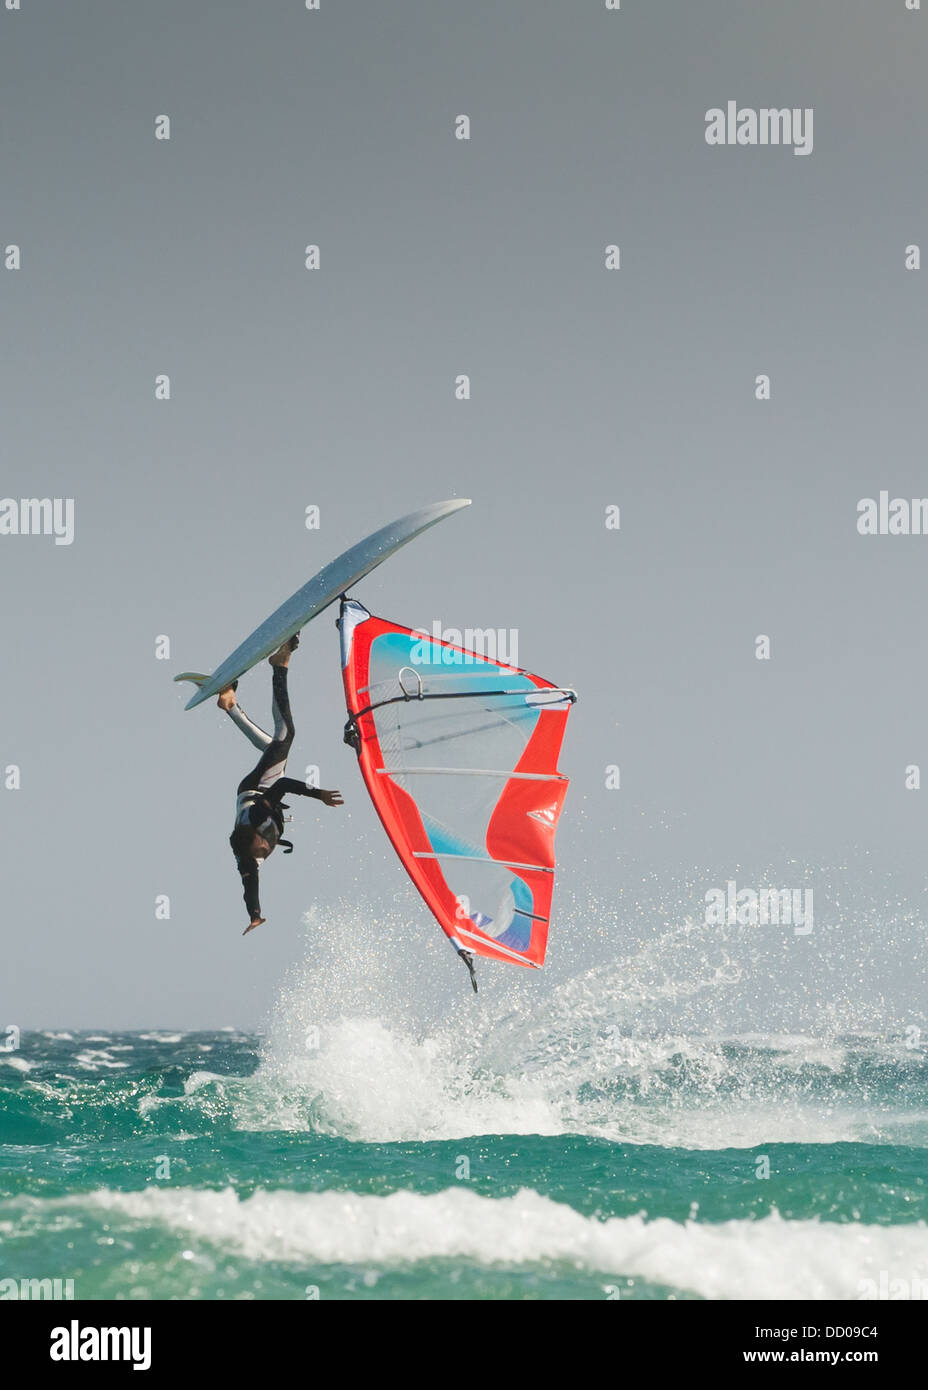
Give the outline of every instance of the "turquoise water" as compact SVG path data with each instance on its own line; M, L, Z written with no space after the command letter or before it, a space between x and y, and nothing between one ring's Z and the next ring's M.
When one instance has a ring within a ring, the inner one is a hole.
M928 1056L906 1036L639 1036L583 1015L568 998L567 1007L527 1019L503 1012L467 1033L453 1023L417 1029L368 1016L334 1016L309 1033L299 1019L262 1037L230 1031L204 1033L26 1032L18 1051L0 1055L0 1265L3 1278L73 1278L76 1298L599 1299L612 1298L861 1298L869 1280L928 1280ZM516 1065L507 1045L517 1027L527 1046Z

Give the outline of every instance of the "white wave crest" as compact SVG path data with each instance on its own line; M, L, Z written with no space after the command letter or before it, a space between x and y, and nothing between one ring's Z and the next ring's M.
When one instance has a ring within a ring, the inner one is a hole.
M340 1191L315 1194L261 1190L242 1200L233 1191L167 1190L150 1188L138 1193L97 1192L88 1196L53 1199L43 1204L51 1209L82 1206L105 1212L116 1226L161 1224L180 1233L188 1243L204 1242L256 1261L278 1261L305 1265L360 1264L384 1267L445 1259L508 1267L563 1262L608 1279L633 1278L711 1299L848 1300L860 1298L865 1280L877 1281L884 1270L893 1279L928 1281L928 1229L922 1224L891 1227L781 1220L778 1216L718 1223L677 1222L664 1218L649 1222L638 1216L599 1220L526 1189L504 1200L482 1197L460 1187L429 1196L404 1191L381 1197Z

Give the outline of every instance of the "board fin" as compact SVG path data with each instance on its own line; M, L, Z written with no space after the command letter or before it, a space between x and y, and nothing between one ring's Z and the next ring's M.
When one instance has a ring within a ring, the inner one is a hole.
M192 672L185 672L177 675L173 678L175 682L186 681L192 682L198 686L202 685L204 682L210 678L207 674Z

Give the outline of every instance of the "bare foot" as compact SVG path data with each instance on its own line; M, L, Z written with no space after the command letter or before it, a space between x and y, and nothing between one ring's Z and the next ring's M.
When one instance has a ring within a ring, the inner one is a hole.
M243 936L248 934L256 928L264 923L267 920L263 918L258 918L250 923L249 925L242 934Z
M299 634L297 633L283 643L278 650L268 658L269 664L273 667L287 667L289 663L290 654L299 644Z

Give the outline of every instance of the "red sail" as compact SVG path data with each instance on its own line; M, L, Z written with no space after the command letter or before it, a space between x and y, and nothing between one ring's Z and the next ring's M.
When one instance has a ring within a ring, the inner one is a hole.
M373 616L357 602L345 600L340 619L343 673L349 720L346 736L357 750L362 775L386 831L411 879L457 950L524 965L541 966L546 949L555 871L554 836L569 781L556 768L574 691L561 689L539 676Z

